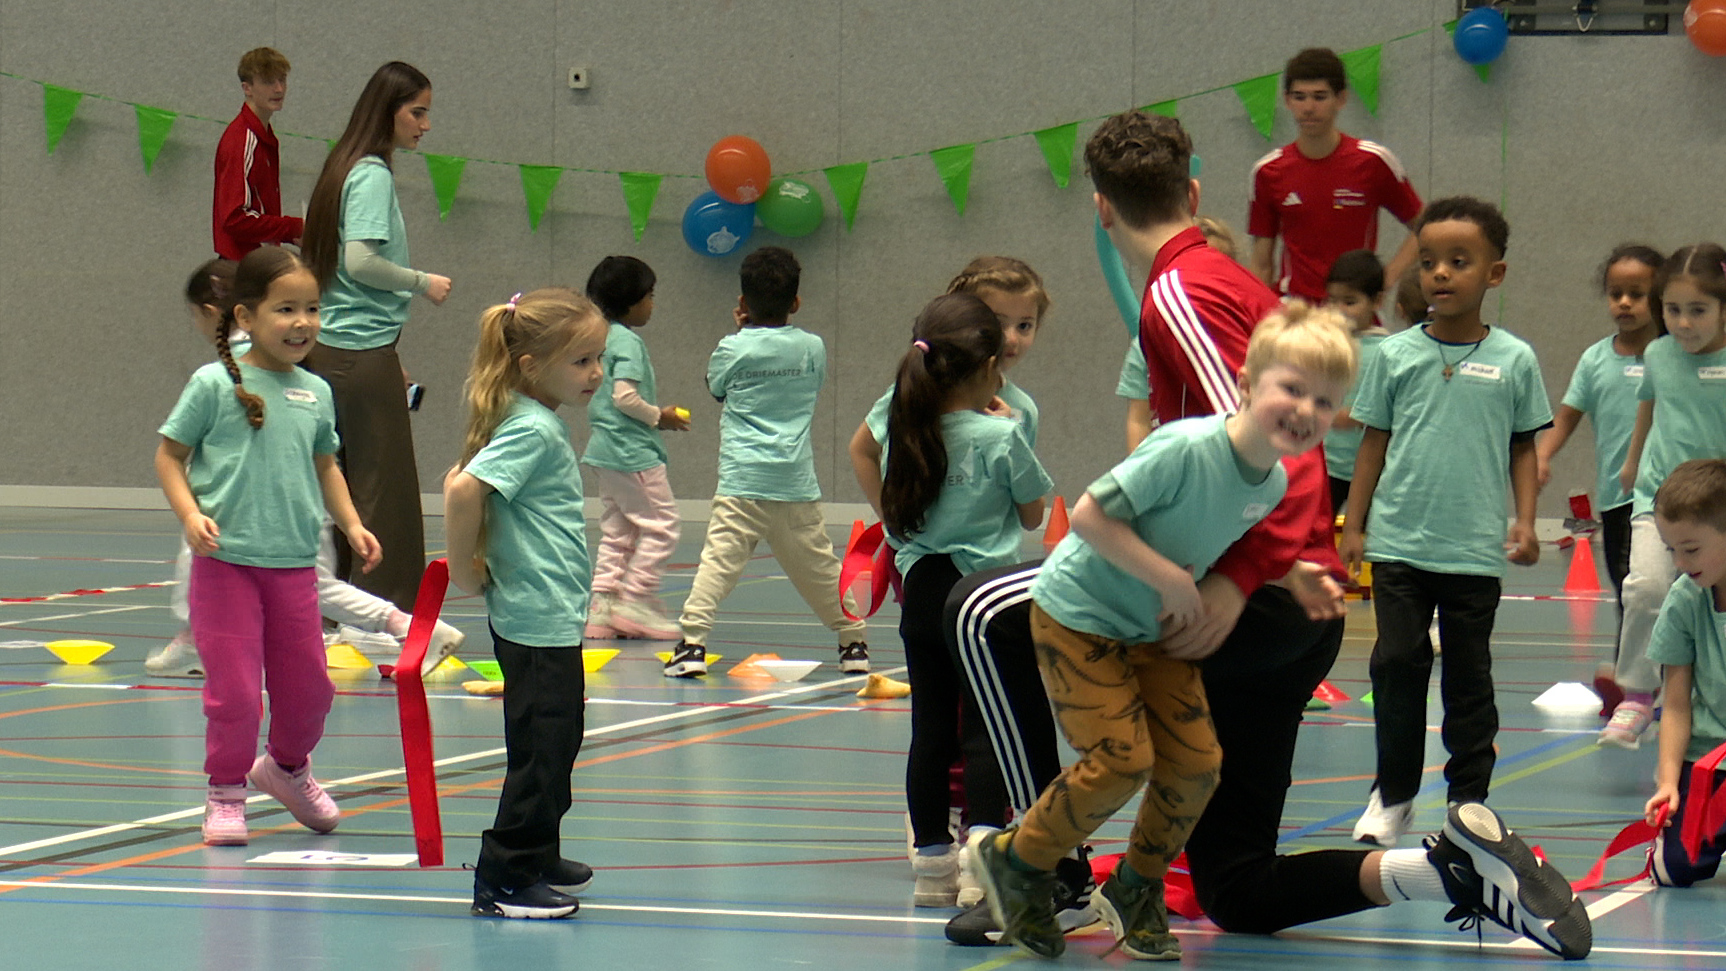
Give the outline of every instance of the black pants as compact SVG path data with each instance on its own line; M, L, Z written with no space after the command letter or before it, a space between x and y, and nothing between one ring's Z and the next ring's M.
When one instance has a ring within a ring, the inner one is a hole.
M1445 769L1450 801L1485 801L1496 756L1492 747L1499 726L1491 670L1490 640L1502 588L1497 577L1437 573L1396 562L1373 563L1374 603L1378 634L1370 662L1378 754L1376 784L1386 805L1409 801L1419 791L1425 751L1427 694L1434 658L1428 632L1436 609L1444 652L1441 676L1443 711L1442 739L1450 756Z
M1605 565L1617 599L1620 622L1623 614L1622 593L1624 581L1629 572L1630 552L1630 525L1633 504L1626 503L1612 509L1602 511L1601 515Z
M976 705L984 734L999 767L1010 805L1023 816L1046 786L1060 774L1062 767L1057 731L1037 663L1030 632L1030 587L1037 575L1041 560L971 573L954 585L946 600L942 625L954 664L964 677L968 698Z
M999 768L973 700L950 657L942 624L943 607L961 575L946 554L920 557L904 578L900 630L911 686L912 728L906 771L906 797L916 846L948 844L949 771L963 752L967 815L972 824L1000 827L1005 824L1006 798Z
M1219 785L1185 847L1199 903L1216 924L1230 932L1269 933L1297 924L1358 912L1375 905L1359 891L1359 873L1367 851L1327 850L1284 856L1277 854L1280 825L1303 711L1314 690L1330 671L1342 642L1344 621L1311 622L1289 593L1281 588L1265 587L1253 595L1225 644L1203 664L1203 677L1213 720L1224 755Z
M1333 515L1342 515L1346 513L1348 497L1351 489L1352 481L1331 476L1328 480L1331 494Z
M584 737L585 675L579 646L559 648L528 647L500 637L493 630L494 651L505 679L503 702L508 766L495 821L483 834L477 875L494 887L519 889L537 882L559 856L559 823L571 804L571 774Z

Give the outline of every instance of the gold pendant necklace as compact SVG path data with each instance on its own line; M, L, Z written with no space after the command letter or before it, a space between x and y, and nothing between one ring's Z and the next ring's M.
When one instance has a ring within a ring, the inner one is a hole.
M1456 361L1452 362L1447 359L1444 352L1444 342L1434 338L1438 353L1441 359L1442 367L1441 373L1445 382L1450 382L1454 374L1455 368L1460 366L1478 350L1486 335L1474 342L1468 351Z

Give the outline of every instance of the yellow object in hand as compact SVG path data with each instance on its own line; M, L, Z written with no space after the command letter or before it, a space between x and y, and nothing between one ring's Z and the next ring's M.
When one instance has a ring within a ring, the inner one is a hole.
M676 417L683 420L689 420L691 414L688 409L680 406L674 408L673 412Z

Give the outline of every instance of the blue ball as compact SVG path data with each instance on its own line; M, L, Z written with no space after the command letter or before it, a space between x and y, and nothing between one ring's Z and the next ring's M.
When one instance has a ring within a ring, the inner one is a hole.
M743 205L728 202L711 190L703 193L691 202L683 215L682 232L687 245L698 254L715 257L726 256L747 242L754 228L755 205L751 204Z
M1474 65L1483 65L1495 61L1504 51L1509 35L1508 24L1501 13L1490 7L1480 7L1470 11L1461 18L1454 33L1453 42L1457 54L1465 61Z

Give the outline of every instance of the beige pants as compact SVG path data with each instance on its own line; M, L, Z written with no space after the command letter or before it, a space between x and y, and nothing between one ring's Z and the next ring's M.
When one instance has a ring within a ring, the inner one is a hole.
M705 646L712 629L717 606L734 589L760 541L765 540L799 594L824 625L837 633L839 646L865 640L866 623L845 618L838 593L840 569L818 502L782 502L715 495L697 573L679 619L686 642ZM848 599L847 604L855 615L855 604Z
M1126 862L1147 878L1160 879L1181 851L1217 784L1222 755L1211 719L1198 663L1168 658L1153 644L1127 643L1067 629L1033 603L1030 624L1039 666L1058 725L1081 758L1046 788L1021 822L1012 844L1015 853L1029 865L1048 870L1143 789L1144 793L1126 852Z

